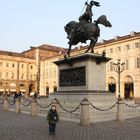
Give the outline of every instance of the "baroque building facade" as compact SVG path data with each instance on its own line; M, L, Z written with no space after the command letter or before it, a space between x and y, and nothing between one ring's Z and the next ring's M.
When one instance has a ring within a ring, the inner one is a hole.
M106 56L112 58L106 65L106 89L110 91L112 94L115 93L117 97L120 94L122 98L128 99L132 99L135 97L140 97L140 92L139 94L140 88L140 33L138 32L132 32L128 35L119 37L120 36L116 36L115 38L108 40L103 40L95 45L95 53L99 53L100 54L104 51L106 52ZM49 93L52 93L57 90L58 80L58 69L56 65L53 62L61 58L63 58L63 54L48 58L41 61L41 70L40 89L40 93L41 95L45 95ZM115 66L114 63L118 64L118 59L122 65L124 62L124 66L120 65L123 70L120 74L120 92L119 94L118 92L119 82L118 78L118 74L119 73L115 72L115 68L117 69L119 67L115 67ZM71 55L75 55L79 53L83 53L85 51L85 47L78 47L80 48L76 48L72 51Z
M43 45L36 47L32 47L28 50L20 53L5 51L0 50L0 93L3 93L5 90L10 92L11 93L17 92L16 91L17 88L20 88L21 92L26 93L24 94L29 95L32 90L33 86L34 88L35 86L36 90L39 90L40 82L40 63L42 59L54 56L64 51L65 51L65 49L51 45L43 44Z
M18 87L19 89L20 87L21 92L26 93L30 92L29 91L29 87L31 84L35 84L36 76L36 69L35 60L33 59L28 58L20 54L11 52L1 51L0 52L0 91L1 93L5 91L11 91L9 92L14 93Z
M106 85L107 89L114 93L122 95L120 96L126 99L132 99L135 97L140 97L140 92L139 94L140 88L140 33L132 32L128 35L124 36L121 37L117 36L113 39L107 41L103 40L96 46L96 52L101 53L104 49L106 52L107 57L113 58L107 63L106 68ZM120 60L122 72L120 74L120 94L118 90L119 84L119 82L118 73L114 70L119 68L115 66L114 63L117 64L118 62L118 60ZM123 65L124 62L124 67Z

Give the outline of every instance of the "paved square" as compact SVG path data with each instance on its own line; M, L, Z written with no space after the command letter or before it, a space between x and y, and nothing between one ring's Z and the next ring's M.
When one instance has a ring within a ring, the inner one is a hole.
M77 123L68 122L64 121L60 121L57 126L57 129L56 136L49 136L48 133L48 125L45 117L32 117L31 115L21 114L17 114L14 112L9 112L11 111L5 112L1 110L0 111L0 140L140 140L140 118L126 120L125 122L121 122L113 121L98 123L93 124L89 127L85 126L81 126Z

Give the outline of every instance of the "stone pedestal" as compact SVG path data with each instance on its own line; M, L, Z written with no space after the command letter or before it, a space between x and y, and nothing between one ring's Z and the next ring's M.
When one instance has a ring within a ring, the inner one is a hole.
M84 53L86 54L82 54L59 60L54 62L58 66L59 72L58 91L54 93L49 96L49 101L52 102L55 98L68 110L72 110L85 98L86 98L92 103L97 106L101 108L105 108L109 107L115 103L116 102L116 98L115 94L111 94L107 91L106 90L106 64L110 59L102 55L90 53ZM114 112L112 117L112 112L107 114L111 115L106 117L99 115L102 114L101 113L94 111L90 107L89 109L91 121L94 122L106 120L116 119L116 112L115 114ZM64 118L74 121L79 121L81 112L79 108L75 113L67 113L63 110L59 110L60 118L61 116ZM96 115L97 113L100 117ZM94 116L93 113L96 113ZM115 111L117 110L112 110Z
M87 54L83 54L64 59L57 61L53 62L57 65L58 65L59 73L59 80L58 91L70 91L74 90L78 91L83 90L90 90L98 92L102 91L101 92L106 90L105 82L106 80L106 61L107 63L110 59L103 56L91 53L85 53Z

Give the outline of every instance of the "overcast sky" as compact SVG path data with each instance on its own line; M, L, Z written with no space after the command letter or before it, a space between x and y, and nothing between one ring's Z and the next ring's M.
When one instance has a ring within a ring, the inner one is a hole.
M0 50L4 50L20 52L28 49L32 46L38 46L42 44L47 44L54 45L67 48L68 47L67 43L68 41L66 37L67 36L64 30L64 26L70 21L73 20L78 21L78 17L82 14L82 11L84 7L85 0L27 0L0 0ZM140 32L140 13L139 9L140 5L140 0L96 0L101 3L101 7L92 7L94 16L93 20L97 19L101 15L105 14L110 22L112 23L112 28L107 28L101 25L101 35L99 41L103 39L109 39L113 38L117 35L120 36L129 34L132 31Z

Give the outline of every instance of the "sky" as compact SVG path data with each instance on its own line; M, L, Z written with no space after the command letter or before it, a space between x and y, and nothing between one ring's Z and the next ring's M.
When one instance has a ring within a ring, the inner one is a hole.
M19 52L24 51L28 49L32 46L36 47L43 44L48 44L66 48L68 48L68 41L67 36L64 30L64 27L68 22L73 20L78 21L79 16L84 12L84 4L86 0L28 0L0 0L0 50ZM99 19L97 18L102 15L106 15L108 19L112 24L112 28L107 28L101 25L100 24L101 34L98 41L105 39L105 40L113 38L116 36L121 36L129 34L131 31L140 32L140 11L139 13L140 0L95 0L100 2L101 7L93 7L92 10L94 15L93 20ZM90 0L87 1L90 2Z

